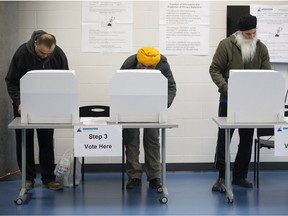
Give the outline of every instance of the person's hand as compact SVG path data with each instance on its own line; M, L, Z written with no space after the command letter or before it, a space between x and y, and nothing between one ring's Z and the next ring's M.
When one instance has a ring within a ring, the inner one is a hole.
M19 104L18 108L18 112L20 116L21 114L21 104Z

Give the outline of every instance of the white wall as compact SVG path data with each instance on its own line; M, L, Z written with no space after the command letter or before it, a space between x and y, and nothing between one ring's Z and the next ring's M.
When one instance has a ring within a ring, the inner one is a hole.
M169 121L179 123L179 128L167 130L167 163L213 162L217 135L217 125L211 120L212 116L217 116L218 104L218 94L216 86L211 80L209 73L209 66L217 45L226 35L226 5L249 5L252 1L210 1L210 38L209 43L210 51L208 56L167 56L177 83L177 95L173 104L169 111ZM80 95L81 105L98 104L109 104L108 97L108 84L113 74L130 54L115 54L81 53L81 1L36 1L28 2L22 0L19 4L19 28L19 45L29 39L33 30L42 29L56 35L59 46L67 53L70 68L75 70L80 82ZM158 47L159 41L159 1L134 1L133 12L133 54L140 47L147 45ZM56 155L61 156L66 149L73 147L73 130L62 130L55 130ZM278 157L274 157L272 149L268 151L262 150L261 161L283 161L288 159ZM87 163L121 162L121 158L86 158ZM274 69L287 73L287 64L273 65ZM255 4L286 4L282 1L256 1ZM237 146L237 136L233 139L232 152L232 159L234 159Z

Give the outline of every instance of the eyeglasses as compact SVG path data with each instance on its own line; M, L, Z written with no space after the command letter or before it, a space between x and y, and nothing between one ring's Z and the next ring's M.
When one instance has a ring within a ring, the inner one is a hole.
M155 69L156 67L156 65L146 65L139 62L138 63L138 68L141 69Z

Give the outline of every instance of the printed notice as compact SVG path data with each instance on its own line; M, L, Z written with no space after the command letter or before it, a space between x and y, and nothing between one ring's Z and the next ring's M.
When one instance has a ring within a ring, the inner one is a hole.
M127 1L123 2L119 1L82 1L82 52L116 53L124 53L132 51L132 32L133 24L132 11L133 1Z
M267 46L269 53L271 62L280 63L288 63L288 5L275 5L271 6L267 5L250 5L250 13L257 17L257 30L258 38Z
M160 48L161 52L165 54L178 55L188 54L193 55L209 55L209 23L210 15L209 7L210 5L208 1L179 1L175 2L171 1L161 1L160 4Z

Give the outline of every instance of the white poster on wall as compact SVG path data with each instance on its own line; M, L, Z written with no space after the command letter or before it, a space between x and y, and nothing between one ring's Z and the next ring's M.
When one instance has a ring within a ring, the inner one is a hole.
M257 30L258 38L267 46L269 53L271 62L286 63L288 62L288 5L250 5L250 13L257 17Z
M82 52L116 53L128 53L132 51L132 39L133 17L133 1L82 1Z
M209 1L161 1L160 4L160 47L161 53L165 54L178 55L209 55L209 36L210 14L210 5Z

